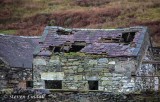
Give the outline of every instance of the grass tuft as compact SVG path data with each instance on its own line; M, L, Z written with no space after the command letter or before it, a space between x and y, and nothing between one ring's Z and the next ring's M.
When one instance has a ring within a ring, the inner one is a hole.
M0 33L5 34L16 34L17 30L0 30Z

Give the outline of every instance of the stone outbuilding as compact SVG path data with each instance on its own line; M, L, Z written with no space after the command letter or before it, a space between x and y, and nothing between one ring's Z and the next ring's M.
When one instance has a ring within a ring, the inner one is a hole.
M16 36L10 35L6 35L0 34L0 89L11 88L19 87L24 88L33 86L32 85L32 68L33 56L33 52L39 41L39 37Z

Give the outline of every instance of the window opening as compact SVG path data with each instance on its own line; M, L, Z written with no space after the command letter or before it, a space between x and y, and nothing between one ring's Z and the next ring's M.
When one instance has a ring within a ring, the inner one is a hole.
M45 88L48 89L62 89L62 81L60 80L45 80Z
M89 89L90 90L98 90L98 81L88 81Z
M33 81L26 81L26 87L28 87L33 88Z

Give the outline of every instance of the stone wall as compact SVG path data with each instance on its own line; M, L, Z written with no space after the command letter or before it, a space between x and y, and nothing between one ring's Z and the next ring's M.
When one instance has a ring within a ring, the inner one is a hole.
M149 39L149 33L146 33L144 39L143 36L145 35L141 35L140 39L141 39L137 45L138 46L140 46L140 50L138 54L137 58L138 66L140 66L136 68L139 69L140 69L142 61L143 61L146 56L146 54L148 50L149 47L151 47L151 43ZM149 56L151 56L150 54ZM143 39L142 40L142 38L143 38Z
M39 56L35 57L33 63L34 83L34 88L45 88L45 84L44 80L62 80L62 89L65 90L73 90L88 91L89 89L88 81L94 80L98 81L98 90L100 91L113 92L128 92L134 90L134 78L131 78L131 73L135 73L136 67L135 68L136 63L135 58L107 58L97 57L97 58L85 56L65 56L62 54L58 55L52 55L52 57L42 57L44 56L39 57Z
M0 90L2 89L9 88L13 88L17 87L26 88L26 85L23 85L26 84L26 83L24 82L32 80L32 74L31 70L22 70L17 68L13 69L14 68L8 68L8 69L6 68L5 70L1 70L0 75ZM23 84L20 82L24 81L23 82Z

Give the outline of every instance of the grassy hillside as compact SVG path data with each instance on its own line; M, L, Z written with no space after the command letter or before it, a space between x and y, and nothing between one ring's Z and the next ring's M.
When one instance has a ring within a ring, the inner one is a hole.
M86 28L110 28L125 27L137 25L144 25L149 26L151 32L154 40L155 40L156 44L160 44L160 30L160 0L0 0L0 32L5 30L6 33L8 31L6 30L14 31L15 34L20 35L41 35L41 34L43 30L46 25L51 25L67 27Z

